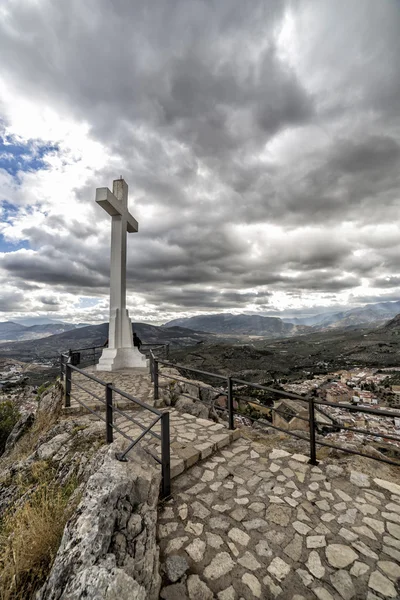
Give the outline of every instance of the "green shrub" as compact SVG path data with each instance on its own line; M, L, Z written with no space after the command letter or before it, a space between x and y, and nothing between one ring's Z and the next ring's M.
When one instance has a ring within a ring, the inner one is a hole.
M0 455L4 452L6 441L14 426L17 422L20 416L19 412L15 406L11 401L5 401L0 403Z

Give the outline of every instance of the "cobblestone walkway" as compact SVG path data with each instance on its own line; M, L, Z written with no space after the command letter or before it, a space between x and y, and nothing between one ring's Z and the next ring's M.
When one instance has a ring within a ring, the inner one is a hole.
M181 413L173 409L168 409L170 413L171 471L171 477L174 478L199 461L208 457L219 449L229 444L240 435L240 431L229 431L222 424L218 424L210 420L201 419L185 413ZM86 370L103 381L112 382L114 386L130 394L139 400L153 407L153 386L147 369L128 369L112 373L106 372L97 372L92 368ZM122 409L124 414L114 411L114 423L121 432L132 439L136 439L143 431L137 423L147 428L156 417L155 414L139 407L133 403L114 393L113 401L114 407ZM104 412L105 408L103 403L94 399L88 392L94 393L104 400L104 386L93 381L78 373L73 373L71 392L71 407L70 412L80 413L85 411L76 398L82 401L94 410ZM160 440L148 434L138 443L160 458L161 454L161 447ZM159 421L152 430L155 434L161 435L161 425ZM88 420L96 419L94 415L87 416ZM115 438L122 435L115 430ZM130 443L127 439L126 446ZM89 391L84 391L82 387Z
M127 393L152 406L154 404L153 395L153 386L150 380L148 369L126 369L115 372L110 372L96 371L94 367L89 367L84 370L99 379L107 383L112 383L117 388ZM96 401L91 395L83 390L82 387L104 400L105 388L101 385L79 373L73 372L72 376L71 399L71 408L76 412L82 411L81 406L76 400L77 397L92 408L98 410L104 410L104 405L100 401ZM131 402L127 401L117 394L114 393L114 401L117 406L132 406Z
M400 485L378 479L371 479L362 473L346 471L338 465L322 463L316 468L307 464L308 457L279 450L271 450L262 445L242 438L177 478L173 484L173 498L160 509L158 528L164 581L160 597L166 600L230 600L251 599L308 600L375 600L385 598L400 598L398 579L400 575Z
M208 457L220 449L228 445L241 434L238 430L230 431L221 424L214 423L213 421L197 418L191 415L179 412L174 409L169 409L170 417L171 463L171 478L176 477L197 462ZM115 422L118 428L135 440L143 430L131 422L127 416L116 414ZM159 439L147 435L140 443L154 454L161 457L161 448ZM140 415L133 415L143 425L149 425L154 420L155 415L146 411L140 411ZM160 435L161 430L160 421L151 430Z

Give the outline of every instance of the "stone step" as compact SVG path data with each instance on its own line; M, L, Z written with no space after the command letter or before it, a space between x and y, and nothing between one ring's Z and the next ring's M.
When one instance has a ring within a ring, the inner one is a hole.
M171 471L171 479L176 477L198 462L207 458L240 437L240 429L230 431L223 425L210 420L197 418L185 413L181 413L174 409L170 409ZM138 438L142 430L120 414L115 422L118 427L133 439ZM159 440L148 434L139 443L161 459L161 446ZM143 425L149 425L154 415L145 415L143 411L140 415ZM158 423L153 428L154 432L160 434L161 430L160 424ZM127 440L126 446L130 445Z

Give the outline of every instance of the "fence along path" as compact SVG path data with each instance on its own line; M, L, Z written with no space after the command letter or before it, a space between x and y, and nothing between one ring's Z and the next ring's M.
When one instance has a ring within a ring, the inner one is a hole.
M238 430L230 431L222 425L210 420L197 418L171 408L167 410L159 409L159 413L170 412L170 474L173 479L200 460L205 459L218 450L228 445L241 434ZM115 426L114 438L122 437L126 438L126 446L141 435L144 427L149 427L154 418L154 414L133 403L114 391L113 396L113 422ZM115 372L103 372L95 371L94 367L87 367L85 371L108 383L112 383L113 387L133 396L141 402L154 407L153 384L147 369L133 371L128 369ZM66 410L72 413L87 413L86 408L80 403L83 403L95 412L87 417L89 420L96 419L96 413L100 416L105 411L104 398L104 385L90 379L82 373L74 371L71 378L71 407ZM161 424L159 420L152 429L152 434L144 436L140 441L141 446L161 460Z

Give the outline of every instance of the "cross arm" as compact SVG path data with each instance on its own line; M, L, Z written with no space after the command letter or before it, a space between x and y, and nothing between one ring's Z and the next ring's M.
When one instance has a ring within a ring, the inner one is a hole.
M108 188L104 187L102 188L96 188L96 202L111 216L121 216L125 214L127 222L127 232L129 233L138 232L138 224L136 220L121 203L111 191Z
M122 215L123 211L121 204L111 191L108 188L105 187L101 188L96 188L96 202L111 216L115 216Z
M127 216L127 232L130 233L138 232L139 227L138 226L138 222L134 218L128 211Z

